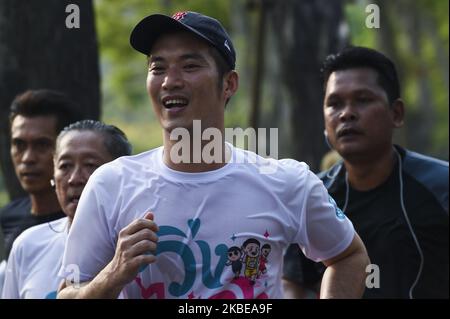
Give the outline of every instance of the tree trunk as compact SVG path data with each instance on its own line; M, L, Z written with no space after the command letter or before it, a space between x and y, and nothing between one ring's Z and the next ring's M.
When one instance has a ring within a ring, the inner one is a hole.
M290 147L294 152L290 155L309 164L312 170L317 170L322 156L327 150L323 133L324 128L322 104L323 98L322 81L320 73L320 68L324 59L328 54L337 52L345 44L343 38L339 33L343 18L342 1L310 0L296 1L292 0L276 1L270 15L276 44L280 59L282 83L284 88L288 93L287 99L291 109L290 119L291 123L291 143Z
M99 73L97 44L92 3L90 0L31 0L27 1L19 0L1 0L0 5L0 160L6 186L11 198L19 197L23 192L15 176L9 153L9 125L8 116L10 104L16 95L28 89L34 89L45 88L59 90L65 93L74 101L80 105L80 111L87 118L98 119L100 111ZM73 11L66 12L66 7L70 4L77 4L80 12L80 28L66 28L66 19Z

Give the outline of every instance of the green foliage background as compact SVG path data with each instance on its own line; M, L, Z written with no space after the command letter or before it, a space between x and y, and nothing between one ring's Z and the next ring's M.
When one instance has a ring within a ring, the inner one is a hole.
M153 115L151 105L146 93L145 82L147 71L146 57L132 49L129 44L129 34L135 24L145 16L154 13L164 13L170 15L175 12L189 10L201 12L219 19L233 38L238 55L237 68L240 73L240 89L227 108L226 127L248 127L250 79L254 66L253 53L255 49L253 36L256 26L254 15L248 6L251 0L127 0L95 0L96 22L100 51L102 82L102 119L107 123L116 125L125 131L134 147L134 154L162 145L162 137L160 127ZM449 117L448 88L448 39L449 35L448 10L449 2L444 0L413 0L381 1L355 0L346 2L345 12L349 36L353 44L367 46L381 49L386 43L380 40L380 29L370 29L364 24L368 14L365 10L366 5L372 2L378 3L381 9L381 29L388 24L392 27L391 37L395 48L395 61L401 68L401 76L404 100L406 101L408 116L419 120L427 112L432 114L433 122L431 127L432 139L426 149L428 154L448 160L448 121ZM431 89L431 98L427 103L428 110L419 101L419 80L425 78ZM421 18L417 21L423 21L418 38L413 38L405 20L415 15ZM408 127L408 123L421 123L407 120L405 129L401 131L398 137L400 142L407 140L407 136L417 127ZM0 175L0 207L9 201L3 189L3 184ZM420 56L410 50L414 39L420 42ZM266 88L278 79L267 79L263 86ZM443 66L442 55L445 59L447 67ZM267 93L263 91L263 104ZM264 104L262 108L273 107ZM269 50L275 49L269 45Z
M218 18L230 32L235 42L238 54L237 67L241 74L240 89L227 109L226 126L248 126L250 77L243 70L247 71L253 62L245 53L254 50L253 39L243 37L234 26L232 19L237 15L236 8L246 8L247 0L193 0L151 1L133 0L125 2L117 0L96 0L97 26L101 53L103 101L103 120L117 125L124 129L135 146L136 153L162 144L158 124L152 116L151 106L145 91L146 57L132 50L128 41L130 31L136 22L148 14L157 13L171 14L178 11L190 10L198 11ZM410 1L399 0L395 6L386 1L378 1L381 11L381 27L388 22L393 29L392 37L395 44L396 56L392 57L400 69L403 92L403 97L406 103L408 117L420 118L423 114L418 99L418 78L425 77L431 88L431 100L427 101L434 112L431 144L427 149L429 154L448 160L448 71L444 72L437 55L438 51L427 29L420 34L421 57L411 52L411 35L401 17L410 12L428 17L436 26L436 37L441 45L448 61L448 1L435 0L431 1L420 0ZM368 13L364 10L371 1L347 1L345 12L349 35L352 44L384 49L379 37L380 29L368 29L365 23ZM405 135L414 127L408 128L408 123L414 123L407 118L405 131L399 134L398 142L405 144L406 139ZM253 27L251 11L239 15L249 18L251 27ZM265 85L270 85L270 78Z

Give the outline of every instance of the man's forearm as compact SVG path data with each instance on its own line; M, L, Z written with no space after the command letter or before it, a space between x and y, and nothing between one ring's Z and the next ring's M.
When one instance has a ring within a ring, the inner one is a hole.
M361 298L365 289L366 268L370 261L363 243L356 232L352 241L352 242L347 249L337 256L323 262L327 267L322 279L320 298L333 298L348 299Z
M58 293L58 299L117 299L123 287L122 285L117 285L110 279L114 276L108 273L108 267L103 270L91 281L82 283L77 287L74 285L68 285L63 284Z
M347 257L338 261L327 267L322 280L320 298L327 298L353 299L362 297L365 287L365 281L366 275L365 268L370 262L364 250L355 252Z

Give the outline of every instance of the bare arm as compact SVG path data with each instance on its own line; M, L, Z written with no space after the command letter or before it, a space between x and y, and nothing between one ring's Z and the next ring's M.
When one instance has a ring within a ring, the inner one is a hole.
M355 235L352 242L347 249L335 257L323 262L327 267L322 280L320 298L331 298L348 299L361 298L364 291L366 274L365 270L370 261L364 245L359 236L355 233Z
M153 263L157 258L153 255L149 255L148 252L155 252L158 238L156 234L158 227L153 221L153 215L149 212L144 219L137 219L120 231L114 257L108 265L102 270L98 274L92 281L81 283L78 287L74 284L70 284L62 283L59 289L58 297L63 299L72 298L114 299L118 297L123 287L134 279L142 265Z

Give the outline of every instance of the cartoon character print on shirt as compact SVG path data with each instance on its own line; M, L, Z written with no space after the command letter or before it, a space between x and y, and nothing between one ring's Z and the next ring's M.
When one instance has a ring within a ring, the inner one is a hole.
M265 244L261 247L261 251L259 261L258 273L257 278L260 278L262 275L267 273L267 270L266 265L268 261L268 257L270 253L271 249L271 247L269 244Z
M263 291L256 296L253 288L259 269L259 251L260 243L255 239L251 238L245 241L241 249L237 246L229 248L224 244L219 244L214 248L214 252L219 258L216 264L212 266L211 257L211 246L203 240L194 240L201 227L200 219L191 219L187 222L190 232L185 233L176 227L164 225L160 226L157 234L159 238L155 256L170 252L178 254L183 261L184 273L184 279L181 283L177 282L166 283L162 282L154 282L147 286L142 279L140 274L147 269L149 265L142 266L134 281L140 290L141 297L145 299L152 298L165 299L167 291L172 297L205 298L216 299L220 298L233 299L239 298L252 299L266 299L270 297ZM193 290L197 272L196 265L201 262L201 280L204 287L202 289L210 290L213 295L203 296ZM229 282L221 282L220 278L226 265L230 266L235 277ZM237 294L233 291L224 288L224 284L236 286L240 288L242 295ZM182 239L190 236L197 247L185 244ZM181 240L165 239L166 235L179 236ZM245 277L239 276L245 263ZM200 249L200 256L193 254L195 249ZM234 251L230 259L229 252ZM244 256L244 246L246 250ZM200 261L195 259L201 258Z
M249 280L251 285L255 285L256 277L258 275L259 257L260 249L260 245L259 241L253 238L249 238L244 242L242 246L242 250L244 253L244 261L245 265L244 276Z
M232 265L232 271L234 274L234 279L238 279L240 275L243 265L245 265L244 272L244 277L249 281L250 285L254 285L257 279L261 278L267 271L268 256L269 256L272 247L268 244L264 244L260 249L260 244L258 240L251 238L244 241L242 248L235 246L228 249L228 260L226 264L228 266Z
M232 272L234 273L234 277L236 280L239 276L242 269L243 264L242 261L242 252L240 248L236 246L233 246L228 249L228 260L226 263L227 267L231 265L232 269Z

